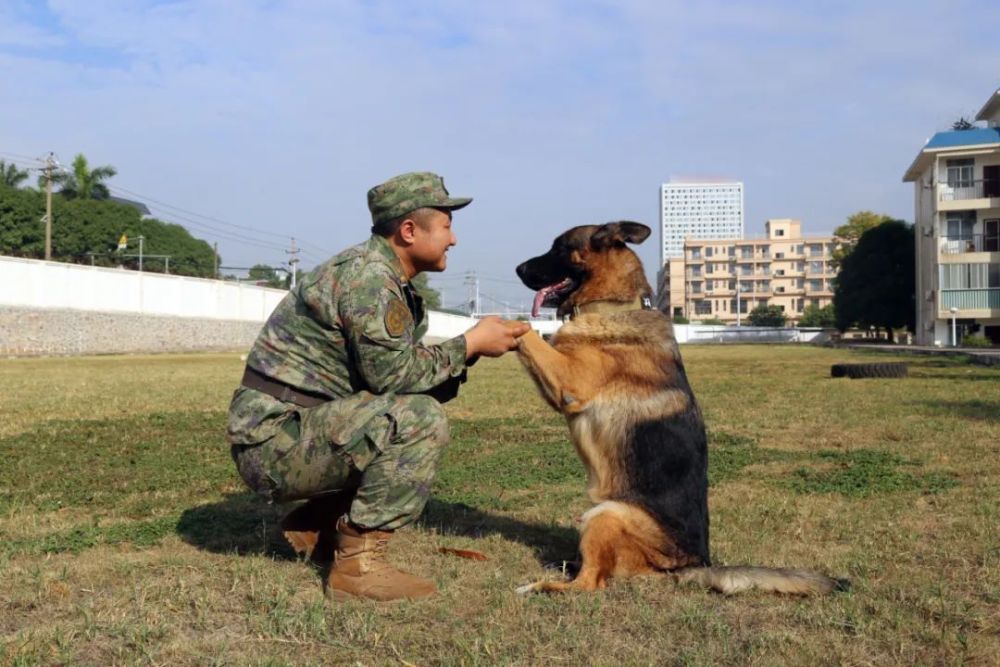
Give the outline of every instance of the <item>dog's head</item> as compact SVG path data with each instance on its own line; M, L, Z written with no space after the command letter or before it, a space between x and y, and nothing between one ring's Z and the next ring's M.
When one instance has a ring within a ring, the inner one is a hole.
M627 301L639 296L647 296L650 290L638 258L625 244L643 242L651 233L650 227L626 220L599 225L576 226L557 237L547 253L527 260L516 268L517 275L526 286L537 291L533 307L533 316L537 316L539 307L556 307L560 316L571 312L573 306L596 300L616 300Z

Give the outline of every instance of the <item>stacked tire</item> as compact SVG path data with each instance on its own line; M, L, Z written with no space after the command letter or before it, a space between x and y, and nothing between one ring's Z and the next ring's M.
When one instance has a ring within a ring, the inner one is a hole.
M903 378L908 376L908 365L903 362L888 362L884 363L835 364L831 365L831 377L836 378L846 377L852 379L875 378Z

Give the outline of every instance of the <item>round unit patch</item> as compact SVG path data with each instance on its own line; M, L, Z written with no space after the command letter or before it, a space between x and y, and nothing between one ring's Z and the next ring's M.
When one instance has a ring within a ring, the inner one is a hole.
M399 337L404 333L412 321L412 316L409 309L403 301L399 300L393 300L388 305L385 317L385 327L388 334L392 337Z

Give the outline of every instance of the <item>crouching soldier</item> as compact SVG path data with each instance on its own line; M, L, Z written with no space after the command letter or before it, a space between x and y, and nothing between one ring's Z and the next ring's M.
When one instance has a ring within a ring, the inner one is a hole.
M450 197L439 175L408 172L371 189L367 199L373 222L371 238L321 264L282 300L263 327L248 356L244 376L230 406L227 437L238 472L251 489L272 502L308 500L285 517L282 526L291 545L301 553L332 549L334 562L324 588L328 596L358 596L381 600L424 597L436 591L434 582L395 569L386 562L386 548L395 531L417 519L426 504L449 433L441 402L455 396L471 362L481 355L497 357L512 349L529 326L486 317L464 334L437 345L422 345L428 317L410 281L420 272L445 270L448 250L457 242L452 227L452 212L469 204L471 199Z

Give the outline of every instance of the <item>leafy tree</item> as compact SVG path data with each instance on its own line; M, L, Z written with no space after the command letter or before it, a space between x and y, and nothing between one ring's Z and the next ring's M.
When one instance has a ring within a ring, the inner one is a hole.
M748 313L748 321L753 326L757 326L780 327L785 325L786 321L786 317L781 307L774 305L768 305L760 304Z
M831 303L821 308L811 304L805 307L803 313L798 322L799 326L806 327L825 327L830 328L836 326L836 317L833 303Z
M52 175L53 184L60 187L59 193L67 198L74 199L94 199L105 200L110 197L110 192L104 181L116 175L116 168L109 166L103 166L90 169L88 162L83 154L78 154L73 160L71 172L58 172ZM46 176L39 177L39 186L44 189Z
M441 297L439 292L429 286L427 273L421 273L414 277L411 282L417 293L423 298L425 309L440 309L441 305Z
M839 269L843 262L844 258L852 252L859 238L868 230L893 219L889 215L875 213L868 210L863 210L849 216L847 222L834 230L834 234L841 242L840 246L835 249L832 256L831 263L835 269Z
M962 131L974 129L975 127L974 123L962 116L952 124L952 130L958 131Z
M28 170L19 169L14 163L7 163L3 160L0 160L0 184L15 188L19 187L29 176Z
M861 236L853 252L845 258L835 286L834 301L837 328L841 331L855 325L865 328L873 327L884 329L893 340L892 329L905 327L914 332L915 324L914 232L911 225L901 220L890 220L867 231Z
M248 275L250 279L259 282L264 281L268 287L279 288L287 288L285 273L280 274L271 266L261 264L257 264L249 269Z
M137 210L131 206L111 201L59 198L53 200L52 252L55 261L138 268L137 236L144 236L144 253L170 256L170 273L212 278L214 251L207 242L194 238L180 225L168 224L153 218L142 218ZM45 195L38 191L0 186L0 254L41 259L44 255L44 224L40 221L45 212ZM163 270L164 259L146 257L144 261L144 270ZM122 234L128 235L129 245L127 251L117 252L117 243Z

